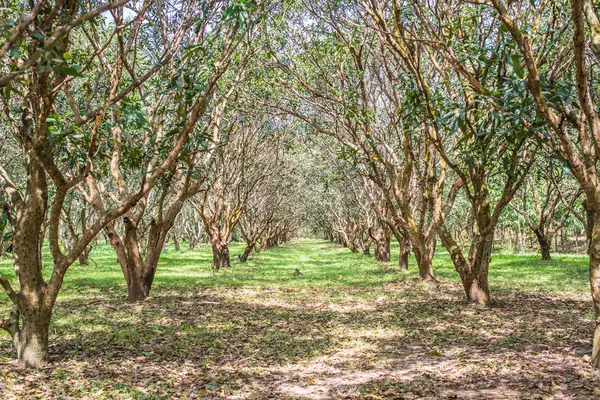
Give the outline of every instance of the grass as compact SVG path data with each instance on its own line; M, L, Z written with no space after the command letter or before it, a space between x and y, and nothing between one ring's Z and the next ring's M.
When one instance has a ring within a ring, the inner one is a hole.
M409 274L400 274L396 268L398 249L394 246L392 263L383 264L335 245L317 240L299 240L254 256L245 265L236 261L243 247L233 242L231 249L233 268L216 272L210 270L210 247L179 251L168 248L162 255L151 298L140 304L127 304L123 278L111 248L99 245L91 255L93 262L87 267L75 265L69 270L56 306L51 329L51 367L33 372L22 371L10 360L14 357L8 336L0 333L0 398L311 398L548 398L559 395L586 398L600 396L598 376L591 371L582 355L588 352L592 328L586 256L557 255L548 263L533 254L494 254L489 278L497 307L484 311L465 304L459 281L448 256L440 249L433 265L441 284L431 285L418 282L414 259ZM13 277L11 262L0 260L0 273ZM0 311L9 307L6 296L0 296ZM303 273L294 277L296 267Z
M552 261L542 261L539 254L531 253L514 254L502 252L492 254L492 262L490 267L489 278L492 290L513 290L518 289L545 293L570 292L587 294L589 290L588 259L587 255L575 254L552 254ZM460 278L455 271L449 255L444 248L438 246L434 260L434 271L437 276L445 280L459 282ZM392 262L397 262L398 246L395 242L392 247L394 257ZM411 259L411 264L416 266L414 259Z
M177 251L171 248L166 249L161 256L155 286L168 287L201 286L207 287L222 286L232 287L273 285L279 287L297 287L380 286L399 278L393 267L398 262L398 245L393 242L391 268L383 269L369 257L351 253L345 248L326 242L314 240L300 240L289 246L274 248L249 259L245 265L237 262L236 255L242 253L243 245L233 242L230 247L234 268L218 272L210 271L211 249L205 245L198 249ZM493 257L490 273L492 289L517 289L544 292L578 292L587 293L588 287L587 255L576 255L554 254L552 261L542 261L537 254L518 254L496 253ZM75 263L68 272L64 289L61 293L60 299L78 298L81 294L81 288L86 288L87 294L111 291L115 294L125 290L123 276L111 247L106 244L96 247L91 255L92 261L89 266L81 266ZM434 273L442 279L459 282L459 278L447 253L440 246L434 260ZM7 277L14 276L11 260L0 260L0 273ZM407 279L418 277L415 260L411 257L411 273L402 276ZM44 260L44 275L49 279L51 260L47 256ZM300 279L292 275L296 267L307 273Z

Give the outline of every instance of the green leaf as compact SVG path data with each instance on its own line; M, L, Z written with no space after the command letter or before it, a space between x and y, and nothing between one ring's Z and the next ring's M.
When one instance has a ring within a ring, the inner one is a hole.
M68 75L78 77L83 77L83 75L79 72L81 68L80 66L56 66L52 67L52 69L55 73L64 75Z
M518 77L520 78L518 79L523 79L525 75L524 69L521 65L518 54L513 54L511 57L511 61L513 69Z

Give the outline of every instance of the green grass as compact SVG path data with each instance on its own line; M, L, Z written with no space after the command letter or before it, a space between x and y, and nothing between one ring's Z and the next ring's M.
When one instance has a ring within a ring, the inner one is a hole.
M271 249L253 256L244 264L237 262L237 255L243 252L243 244L233 242L230 247L233 268L215 272L210 269L211 255L210 246L204 245L194 250L185 250L185 244L180 252L168 247L161 255L154 287L217 286L237 287L242 286L260 286L330 288L345 286L355 287L368 286L380 286L399 278L406 279L418 277L414 256L410 260L410 273L399 275L394 268L398 261L398 244L392 243L392 262L384 269L370 257L350 252L344 248L324 241L304 239L285 246ZM576 255L554 254L552 261L542 261L537 254L516 254L494 253L489 276L492 289L517 289L546 292L587 292L587 255ZM107 245L99 245L92 251L90 266L81 266L76 263L69 269L60 298L65 299L81 296L83 288L86 292L110 292L116 295L125 290L124 279L112 248ZM459 278L446 251L439 246L434 261L434 273L441 279L458 282ZM0 260L0 273L9 278L14 277L11 260ZM44 259L44 276L49 277L51 261L47 255ZM304 274L299 277L292 276L297 267Z
M185 244L180 252L168 247L163 253L159 264L154 287L168 289L184 288L188 286L216 287L271 286L276 287L321 288L382 286L398 279L418 278L414 256L410 260L410 273L401 275L394 269L398 261L398 244L392 243L392 262L385 268L370 257L354 253L332 243L316 240L302 239L285 246L271 249L253 256L244 264L237 262L237 255L243 252L243 244L234 242L229 246L233 266L230 270L214 271L210 270L211 254L210 246L204 245L194 250L185 250ZM492 290L520 290L556 293L576 292L587 293L588 289L587 255L554 254L552 261L542 261L537 254L516 254L494 253L489 277ZM123 276L112 248L107 245L99 245L92 251L90 266L81 266L76 263L69 269L59 299L68 300L103 294L114 296L125 296L126 289ZM434 272L440 279L459 282L459 278L446 251L439 246L434 261ZM9 278L13 277L13 285L17 286L11 260L0 260L0 273ZM51 262L46 251L44 261L44 275L49 278ZM6 310L10 304L5 296L0 296L0 307ZM304 275L297 277L292 274L297 267ZM375 292L366 292L366 296L376 296Z
M514 289L544 292L569 292L588 293L589 289L588 270L588 256L579 254L552 254L552 261L543 261L537 253L525 253L515 254L503 252L494 252L492 256L489 275L489 280L492 290L497 289L510 290ZM455 270L449 255L445 249L438 246L434 260L434 272L440 278L457 282L461 280ZM398 245L394 242L392 246L393 262L397 262L398 250ZM416 267L413 257L410 264Z
M591 313L587 275L587 256L575 255L553 255L553 261L543 262L534 254L494 254L489 276L493 297L499 305L491 310L475 310L465 303L458 277L445 250L439 248L433 266L442 283L432 286L418 282L415 261L411 258L410 273L400 273L397 267L398 245L392 246L393 262L385 264L325 241L303 239L254 255L245 265L236 261L244 246L231 243L232 268L221 271L210 270L211 251L207 244L196 250L164 250L150 299L140 304L127 303L125 283L111 247L105 245L94 248L89 266L73 265L67 275L53 315L50 342L52 367L34 373L38 381L9 363L13 355L8 335L0 334L0 398L25 397L163 398L186 397L193 393L209 399L237 395L252 398L315 398L324 387L335 398L387 398L404 391L428 398L442 398L448 389L460 397L463 380L484 391L501 382L510 382L497 399L513 390L529 396L539 392L536 375L505 376L506 371L527 370L531 364L556 382L568 378L567 394L575 394L589 378L584 362L570 353L570 346L586 343L591 335ZM10 260L1 260L0 273L7 277L14 277ZM0 295L0 313L9 309L8 298ZM357 381L353 374L370 378L362 383L344 384L347 380ZM550 349L547 362L539 364L537 356ZM50 259L45 259L45 276L49 273ZM303 273L299 277L292 274L297 267ZM393 378L400 371L408 376Z

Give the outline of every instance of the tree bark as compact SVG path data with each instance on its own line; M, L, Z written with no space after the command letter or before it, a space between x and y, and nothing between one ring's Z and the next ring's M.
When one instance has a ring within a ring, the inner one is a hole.
M433 254L427 249L421 249L414 247L413 249L417 263L419 271L420 279L425 281L429 281L436 280L433 270L432 264Z
M87 247L85 251L81 253L81 254L78 258L79 264L83 266L87 266L89 263L89 253L90 253L92 249L91 247Z
M475 302L488 307L490 300L490 293L488 283L488 279L489 265L491 261L491 257L493 246L494 235L493 232L483 236L475 237L472 244L469 255L468 267L459 272L468 301Z
M587 241L588 247L587 252L590 252L593 233L594 228L596 223L596 212L593 208L588 206L587 200L583 201L583 206L586 213L586 225L585 230Z
M117 255L117 259L120 265L127 284L127 297L130 302L136 302L144 300L147 296L142 279L142 274L143 261L139 253L139 248L136 252L132 247L133 245L137 246L137 242L133 237L135 228L129 221L125 223L126 227L125 240L121 240L112 223L108 225L105 229L108 238L111 245L114 249Z
M382 225L378 227L375 233L370 235L375 246L374 252L376 259L381 262L389 262L391 258L390 251L391 234L390 230Z
M490 300L490 293L488 283L488 274L494 238L493 230L491 230L484 235L474 234L468 257L468 259L465 259L461 250L456 242L443 225L438 233L444 246L450 254L452 260L456 270L460 277L463 285L467 300L471 302L475 302L488 307Z
M594 368L600 368L600 218L595 218L589 248L589 268L590 284L595 316L595 326L593 338L593 346L591 359L591 363Z
M540 229L535 229L534 232L538 241L540 247L541 255L542 260L548 261L551 260L550 250L551 246L549 239L547 237L544 232Z
M370 238L363 242L363 244L362 251L363 255L368 256L370 255L370 250L372 242Z
M32 296L26 297L18 295L17 305L12 310L8 319L1 322L2 328L9 332L12 338L13 344L17 352L18 363L21 367L28 368L40 368L47 364L49 360L48 351L48 345L49 329L52 312L53 299L47 299L43 296ZM50 300L49 305L45 300Z
M408 238L402 237L400 241L399 240L400 247L399 262L399 266L400 270L404 271L408 271L409 261L409 257L411 249L410 241Z
M16 306L11 315L8 329L18 354L18 361L21 366L29 368L37 368L46 364L48 360L48 336L51 310L55 300L55 295L46 293L48 285L43 281L41 249L43 238L42 234L48 199L48 191L45 173L42 167L31 157L28 167L27 188L28 195L17 212L17 222L14 237L15 271L19 279L20 290L13 300ZM19 318L23 322L19 327ZM3 323L5 329L8 327Z
M213 270L218 270L230 267L230 257L229 250L227 244L219 243L213 243L212 247L213 255L212 264L211 266Z
M41 310L33 310L28 314L21 314L22 321L22 325L18 332L13 336L13 342L17 351L19 365L26 368L38 368L43 366L49 361L48 352L48 341L51 312L46 309L46 307L41 307Z
M254 247L254 244L247 244L243 253L240 257L239 255L239 261L243 263L246 262Z
M375 253L376 259L381 262L390 262L391 258L390 249L390 240L389 236L383 239L377 243L377 245Z
M122 241L115 229L113 224L109 224L105 229L110 243L115 251L127 284L128 300L131 302L137 302L142 301L149 296L153 283L158 263L166 238L170 226L164 229L162 224L153 220L148 234L146 261L142 259L139 249L140 245L137 236L137 227L133 221L127 219L125 223L125 239Z

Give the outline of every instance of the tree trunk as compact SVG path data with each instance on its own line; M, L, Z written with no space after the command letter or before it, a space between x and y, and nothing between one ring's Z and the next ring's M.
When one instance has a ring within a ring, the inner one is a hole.
M109 224L105 229L109 241L116 253L118 261L120 265L127 284L127 297L130 302L138 302L144 300L147 296L149 291L145 289L143 277L143 273L145 266L140 254L137 239L137 228L129 218L124 218L125 232L125 239L123 242L115 229L113 223Z
M151 218L147 235L138 235L138 224L143 215L136 216L132 212L123 217L125 234L122 239L116 231L114 221L105 226L104 231L109 242L117 254L117 259L121 268L127 284L128 300L132 302L142 301L149 296L152 287L161 253L164 248L171 229L185 201L185 197L180 194L160 219ZM139 250L145 246L145 253ZM177 236L173 235L178 240Z
M432 262L435 252L435 248L436 244L435 241L427 247L425 246L421 247L416 245L418 243L413 243L412 249L415 255L416 260L419 271L420 279L425 281L436 280L433 270Z
M421 251L415 249L415 256L417 260L417 263L419 271L420 279L426 281L436 280L433 270L432 263L432 258L428 256L427 252Z
M247 245L242 255L240 256L239 257L239 261L243 263L247 261L248 258L251 253L254 246L254 244L247 244Z
M368 256L370 255L370 251L371 245L372 242L370 238L365 241L364 240L362 251L363 255Z
M127 279L127 284L128 300L131 302L139 302L145 300L149 294L146 291L141 277L135 275Z
M45 310L38 314L37 311L27 316L21 313L22 321L22 327L15 334L13 338L13 342L17 351L19 365L28 368L38 368L43 366L49 361L48 354L48 341L51 312Z
M494 236L493 231L485 236L474 237L471 249L469 254L468 267L463 269L459 273L468 300L472 302L476 302L487 307L490 302L490 295L488 283L488 275L493 245Z
M383 226L379 226L376 231L376 233L371 235L375 247L374 251L376 259L381 262L389 262L391 258L390 253L391 232Z
M180 251L181 250L180 241L177 235L173 235L173 240L174 246L176 251Z
M216 243L212 245L213 254L212 265L211 264L212 269L219 270L225 268L230 268L230 259L229 250L227 244Z
M89 265L89 256L85 252L81 254L78 259L80 265L85 266Z
M390 262L391 257L390 250L390 240L389 236L388 236L376 242L375 256L378 261L383 262Z
M126 277L128 296L128 300L131 302L139 302L145 300L150 295L155 275L158 260L150 261L144 264L141 273L133 273Z
M450 254L453 264L461 279L468 302L476 302L488 307L490 300L490 295L488 283L488 273L494 238L494 234L492 230L484 236L477 234L474 235L469 253L468 260L464 258L463 254L456 242L443 226L439 229L439 235L444 246Z
M403 237L400 241L399 268L403 271L408 271L409 259L411 248L410 242L408 238Z
M593 234L594 229L597 224L596 212L593 208L588 206L587 200L583 200L583 206L586 213L586 225L585 230L587 241L588 247L587 252L590 253L591 251L591 245Z
M85 266L87 266L89 263L89 253L91 252L92 248L90 247L87 248L82 252L78 259L80 265Z
M15 306L7 323L3 322L3 328L10 333L18 355L18 361L21 366L29 368L37 368L46 364L48 360L48 334L52 308L57 294L46 292L49 286L44 281L42 273L42 260L41 249L43 241L43 230L45 215L47 209L48 193L46 178L43 168L31 157L28 167L27 186L24 202L17 210L17 222L14 235L14 261L15 271L19 280L20 289L13 299Z
M550 249L551 246L549 241L545 234L540 228L534 230L534 232L538 241L540 247L541 255L542 260L548 261L551 260Z
M137 302L145 300L148 296L152 285L158 258L154 257L149 257L148 263L145 263L140 254L137 239L136 228L129 220L125 223L126 229L125 242L122 241L114 228L114 224L109 224L105 229L109 241L117 255L117 259L120 265L127 284L127 297L129 302ZM150 236L147 251L153 253L157 250L150 247L153 246L161 246L158 250L159 256L163 241L159 243ZM157 234L155 229L152 225L149 235Z
M594 368L600 368L600 218L595 218L590 241L589 252L589 268L590 284L595 316L595 328L593 338L593 346L591 359L591 363Z

